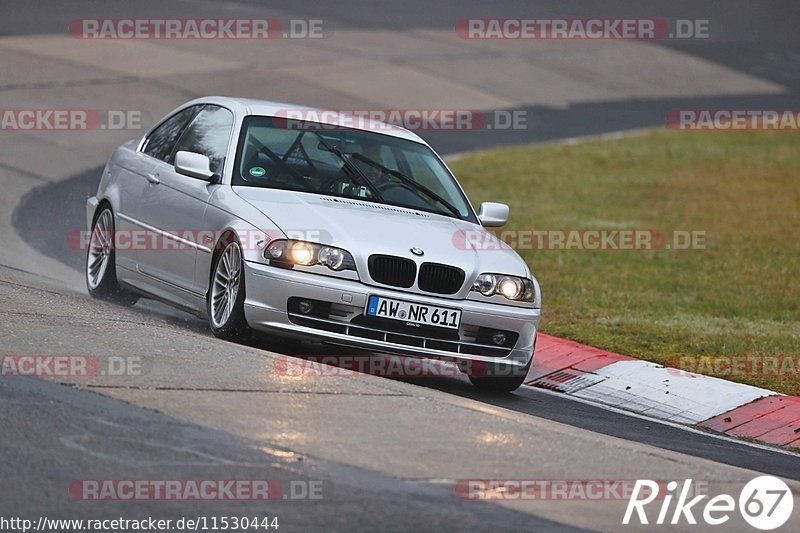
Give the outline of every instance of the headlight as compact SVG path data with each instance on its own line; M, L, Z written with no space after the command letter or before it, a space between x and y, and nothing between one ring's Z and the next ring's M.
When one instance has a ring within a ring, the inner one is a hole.
M310 266L317 265L323 265L334 271L349 270L356 270L354 259L350 253L342 249L310 242L291 240L277 240L269 244L264 252L264 256L272 265L286 267L290 267L294 265Z
M290 244L288 248L290 260L295 264L309 266L315 263L315 251L312 244L300 241L297 241Z
M533 302L536 296L534 286L531 280L514 276L495 274L481 274L476 280L473 285L472 290L477 291L488 297L497 294L501 295L510 300L528 302Z
M336 271L341 270L348 258L349 258L352 263L352 258L349 253L341 249L325 246L320 249L318 255L318 262Z

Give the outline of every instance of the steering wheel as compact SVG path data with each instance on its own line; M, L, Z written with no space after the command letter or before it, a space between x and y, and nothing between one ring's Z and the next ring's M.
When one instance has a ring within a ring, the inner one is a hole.
M331 192L332 186L342 179L340 175L333 175L325 178L320 178L321 180L318 189L321 192Z

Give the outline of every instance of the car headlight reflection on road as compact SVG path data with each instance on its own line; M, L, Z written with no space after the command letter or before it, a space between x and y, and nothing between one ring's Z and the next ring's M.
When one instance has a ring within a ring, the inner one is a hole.
M334 271L349 270L356 270L354 260L351 254L345 250L338 248L304 241L288 240L276 240L269 244L264 252L264 256L272 265L283 267L290 267L294 265L310 266L317 265L323 265Z
M535 289L532 281L528 279L515 276L485 273L480 275L473 284L472 290L477 291L488 297L497 294L504 296L508 300L528 302L533 302L535 299Z

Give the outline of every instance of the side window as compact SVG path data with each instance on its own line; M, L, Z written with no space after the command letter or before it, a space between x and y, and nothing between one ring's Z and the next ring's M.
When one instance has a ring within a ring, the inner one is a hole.
M203 106L201 105L196 105L181 111L173 115L167 119L148 136L141 152L166 162L173 150L175 143L179 136Z
M178 141L167 162L171 164L174 160L174 154L181 151L195 152L209 157L211 170L215 172L221 172L226 155L233 123L233 115L229 110L215 105L207 105L202 110L185 130Z

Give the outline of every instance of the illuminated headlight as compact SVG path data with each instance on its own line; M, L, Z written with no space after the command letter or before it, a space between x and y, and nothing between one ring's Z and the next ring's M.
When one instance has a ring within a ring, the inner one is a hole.
M481 274L476 280L473 285L472 290L477 291L487 297L497 294L501 295L510 300L528 302L533 302L536 296L534 286L531 280L514 276L494 274Z
M296 241L291 244L288 249L289 251L289 259L295 264L309 266L315 263L315 251L312 244L300 241Z
M291 240L277 240L269 244L264 252L264 257L272 264L279 266L285 266L300 265L304 266L323 265L334 271L349 270L356 270L354 259L350 253L342 249L310 242Z

